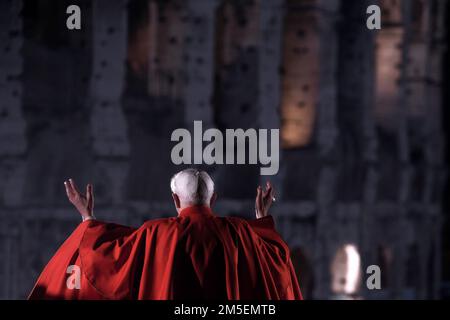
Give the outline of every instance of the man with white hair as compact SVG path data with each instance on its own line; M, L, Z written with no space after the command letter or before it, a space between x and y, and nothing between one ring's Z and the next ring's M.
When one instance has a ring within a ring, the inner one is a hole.
M208 174L204 171L198 171L194 169L186 169L174 175L171 180L170 185L175 205L178 213L182 207L183 208L195 205L203 205L211 207L216 198L216 195L214 191L214 183Z
M85 195L80 194L72 178L65 182L67 196L82 216L83 221L59 249L44 269L28 299L222 299L303 299L290 258L289 248L274 228L274 222L268 211L274 199L274 190L269 181L264 189L258 186L255 204L256 220L248 220L232 217L217 217L211 209L217 197L212 179L206 172L193 169L186 169L174 175L170 182L174 202L178 215L174 217L147 221L139 229L97 221L93 213L94 203L93 186L88 184Z

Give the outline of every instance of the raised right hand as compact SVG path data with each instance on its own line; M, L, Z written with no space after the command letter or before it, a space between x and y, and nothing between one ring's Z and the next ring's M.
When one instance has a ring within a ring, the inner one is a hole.
M68 179L70 180L64 182L65 187L68 199L76 208L81 215L83 219L83 221L87 219L91 219L94 217L93 213L94 203L93 188L91 184L88 184L86 188L86 194L81 194L78 190L73 179Z
M268 212L272 204L275 199L274 197L275 195L275 191L273 187L269 181L267 181L265 190L262 189L259 185L257 189L256 201L255 199L256 218L262 218L268 215L269 214Z

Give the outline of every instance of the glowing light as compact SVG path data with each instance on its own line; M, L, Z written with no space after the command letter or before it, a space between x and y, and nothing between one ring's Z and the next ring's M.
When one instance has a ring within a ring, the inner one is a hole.
M306 146L312 142L316 116L316 106L318 103L320 44L317 23L317 17L309 12L294 10L288 10L284 23L285 23L283 35L283 67L281 93L281 118L282 122L281 131L282 146L285 148L294 148Z
M356 292L358 286L360 274L360 256L355 246L353 245L346 245L344 249L347 257L346 283L344 289L345 293L352 294Z
M335 256L331 266L332 280L332 292L342 298L354 296L358 291L361 279L361 259L357 247L352 244L346 244L339 248Z

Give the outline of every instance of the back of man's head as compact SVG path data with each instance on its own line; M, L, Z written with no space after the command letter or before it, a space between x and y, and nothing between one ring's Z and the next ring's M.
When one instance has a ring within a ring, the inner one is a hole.
M170 184L172 192L177 195L184 206L191 205L209 205L214 192L214 183L209 175L204 171L200 171L190 168L179 172L172 177Z

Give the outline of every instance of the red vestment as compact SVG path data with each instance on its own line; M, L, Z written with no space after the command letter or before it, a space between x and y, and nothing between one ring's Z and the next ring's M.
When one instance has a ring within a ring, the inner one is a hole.
M44 269L30 294L29 299L228 299L302 299L296 275L291 262L289 248L276 231L272 216L249 221L238 218L215 216L208 207L193 206L182 210L178 217L167 218L147 221L139 229L93 220L83 222L62 245ZM71 274L67 269L71 265L78 266L80 271L80 288L71 288L66 283Z

